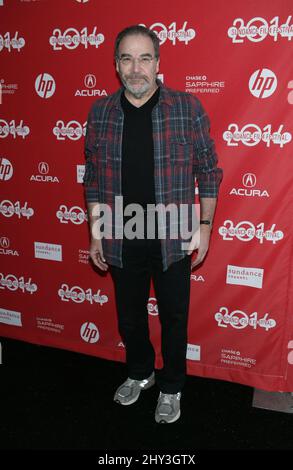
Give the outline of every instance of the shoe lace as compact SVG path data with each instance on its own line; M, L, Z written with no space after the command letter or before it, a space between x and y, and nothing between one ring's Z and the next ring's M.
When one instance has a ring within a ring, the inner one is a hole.
M165 394L161 392L160 393L160 398L163 404L166 404L171 405L173 400L176 398L174 397L179 398L180 396L180 392L179 392L176 394Z
M128 378L125 384L127 386L132 386L135 382L136 384L137 380L129 378Z

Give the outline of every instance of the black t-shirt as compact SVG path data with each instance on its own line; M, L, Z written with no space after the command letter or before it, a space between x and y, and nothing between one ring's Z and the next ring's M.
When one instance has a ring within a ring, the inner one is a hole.
M128 203L138 203L145 207L149 204L155 204L154 167L154 158L153 137L152 120L151 113L159 98L160 87L156 91L146 103L140 107L136 107L129 102L124 93L121 96L121 104L124 114L123 138L122 147L122 182L123 210Z

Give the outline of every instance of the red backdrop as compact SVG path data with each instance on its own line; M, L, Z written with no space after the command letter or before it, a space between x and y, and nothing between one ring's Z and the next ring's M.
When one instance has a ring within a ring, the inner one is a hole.
M130 24L141 23L157 31L161 40L161 75L166 86L193 93L201 100L211 119L211 135L215 139L220 165L224 171L210 249L204 264L191 273L191 297L187 361L189 374L234 381L268 390L293 391L292 240L292 115L293 93L292 44L293 29L291 1L270 1L212 0L203 3L195 0L149 2L96 0L2 1L0 8L1 22L0 41L1 81L0 129L1 227L0 335L46 345L68 349L119 361L125 361L125 352L117 328L113 288L110 276L95 272L88 261L89 238L82 183L84 168L83 146L86 120L90 105L97 98L114 92L119 85L113 63L113 45L116 34ZM157 367L161 365L159 316L152 285L148 307L151 336L157 350Z

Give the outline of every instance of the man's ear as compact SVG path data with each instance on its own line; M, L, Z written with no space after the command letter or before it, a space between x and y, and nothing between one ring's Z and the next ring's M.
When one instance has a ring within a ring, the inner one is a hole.
M156 69L156 73L158 73L159 72L160 58L157 60Z

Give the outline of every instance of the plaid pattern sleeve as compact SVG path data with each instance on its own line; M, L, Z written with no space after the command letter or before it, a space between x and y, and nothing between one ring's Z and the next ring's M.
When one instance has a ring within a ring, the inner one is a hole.
M194 142L193 170L197 178L199 192L199 196L203 198L206 197L216 198L218 194L220 185L223 175L223 171L221 168L217 167L218 159L215 149L215 145L213 140L210 136L210 120L199 100L196 98L196 113L194 118L193 125L195 136Z
M98 202L97 172L97 164L95 152L96 137L95 116L95 102L91 107L88 116L86 130L85 143L84 147L85 159L85 172L83 182L85 193L85 198L88 203L94 202Z

